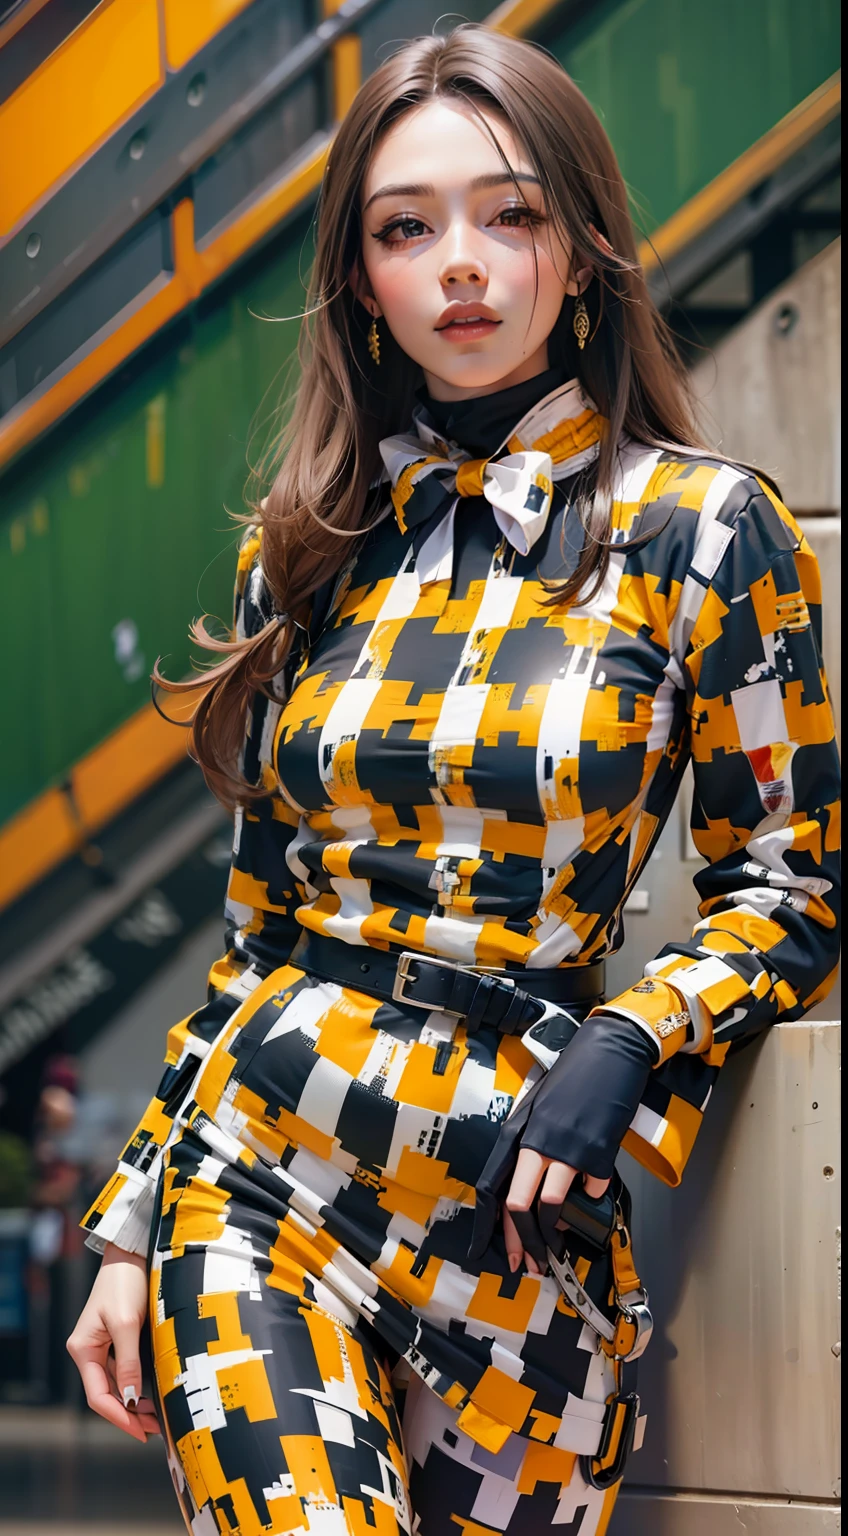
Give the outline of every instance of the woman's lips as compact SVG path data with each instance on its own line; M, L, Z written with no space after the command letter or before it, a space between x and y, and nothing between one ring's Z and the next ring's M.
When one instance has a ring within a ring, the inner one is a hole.
M439 329L439 333L449 340L456 342L463 340L469 341L483 338L496 330L501 322L484 319L467 322L460 322L454 321Z

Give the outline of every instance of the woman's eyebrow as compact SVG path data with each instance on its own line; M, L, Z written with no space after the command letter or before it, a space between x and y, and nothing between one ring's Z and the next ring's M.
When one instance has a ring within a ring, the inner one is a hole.
M380 198L391 196L432 197L436 195L436 188L430 183L417 183L415 184L391 184L377 190L369 199L362 210L364 214L374 201ZM492 172L475 177L468 184L470 190L489 189L505 184L511 184L515 181L540 185L539 178L532 174L519 172L513 177L504 172Z

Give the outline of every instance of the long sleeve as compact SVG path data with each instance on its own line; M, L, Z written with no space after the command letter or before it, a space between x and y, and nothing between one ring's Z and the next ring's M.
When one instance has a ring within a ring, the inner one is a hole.
M182 1103L189 1096L201 1064L222 1027L263 978L286 961L300 931L292 915L300 899L286 861L287 849L295 834L298 818L278 793L271 760L275 727L281 706L257 694L250 714L242 761L246 779L265 783L273 792L236 813L233 849L225 911L225 952L209 971L206 1002L168 1033L163 1076L148 1107L120 1157L115 1172L82 1220L88 1246L102 1252L107 1242L138 1254L146 1252L162 1155ZM251 528L240 546L235 597L235 630L240 636L254 633L271 617L259 559L259 536Z
M604 1005L604 1011L629 1019L653 1037L658 1057L645 1098L622 1145L667 1183L679 1183L712 1087L731 1044L780 1020L794 1021L826 995L834 979L839 947L839 766L833 719L821 654L821 594L818 564L797 523L769 489L752 478L740 484L737 505L726 505L715 520L704 517L671 627L670 668L687 695L694 780L692 839L709 864L695 877L700 918L689 938L667 944L633 987Z

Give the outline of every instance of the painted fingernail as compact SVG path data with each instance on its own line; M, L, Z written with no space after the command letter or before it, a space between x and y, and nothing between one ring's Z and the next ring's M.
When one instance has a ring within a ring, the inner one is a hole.
M138 1397L138 1393L135 1385L127 1385L122 1391L122 1398L125 1408L129 1409L135 1407Z

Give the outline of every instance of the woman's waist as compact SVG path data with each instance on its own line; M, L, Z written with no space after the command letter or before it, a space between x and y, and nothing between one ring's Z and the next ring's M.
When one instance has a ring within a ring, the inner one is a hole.
M588 960L547 967L509 963L482 963L473 952L434 952L398 937L385 947L347 941L323 930L304 927L289 962L322 980L351 987L406 1009L440 1012L463 1021L471 1034L486 1025L505 1034L522 1034L550 1011L543 1005L552 1004L581 1018L603 999L605 984L604 960Z
M478 910L461 911L452 906L437 905L427 912L377 899L373 888L365 882L336 882L337 890L320 894L296 907L293 915L303 935L316 935L331 940L360 957L360 964L373 952L399 955L403 951L410 951L449 963L477 969L500 971L516 975L533 973L538 991L543 981L538 972L559 970L573 974L577 968L599 963L610 951L606 926L598 921L582 936L560 915L542 920L537 912L517 919Z

